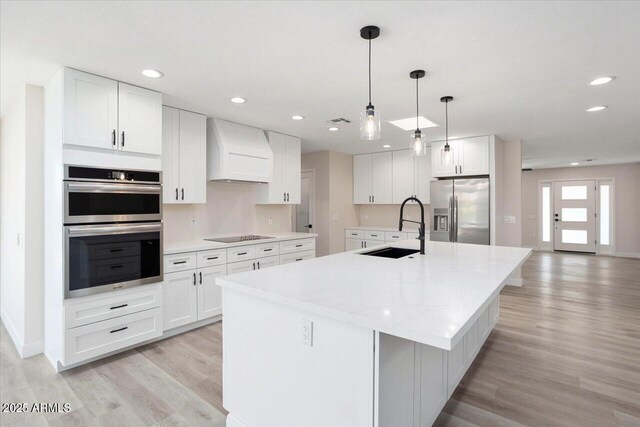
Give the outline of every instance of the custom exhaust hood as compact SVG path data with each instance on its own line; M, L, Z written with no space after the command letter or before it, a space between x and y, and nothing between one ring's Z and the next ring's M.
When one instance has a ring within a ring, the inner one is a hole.
M236 181L266 183L271 182L272 176L273 153L263 130L248 126L219 119L212 118L207 120L207 159L208 181Z

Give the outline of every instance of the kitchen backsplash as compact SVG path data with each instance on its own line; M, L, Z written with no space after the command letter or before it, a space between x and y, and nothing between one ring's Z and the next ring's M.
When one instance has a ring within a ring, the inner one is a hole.
M359 216L360 226L370 226L397 227L399 222L400 205L360 205ZM412 205L406 204L404 212L405 219L420 221L420 210L418 205ZM425 222L428 227L430 220L430 206L425 204ZM416 228L415 224L404 224L408 228Z
M287 205L255 205L255 189L258 184L209 182L207 186L207 204L174 205L170 204L163 204L164 242L173 242L197 239L219 235L262 233L278 233L291 231L291 207Z

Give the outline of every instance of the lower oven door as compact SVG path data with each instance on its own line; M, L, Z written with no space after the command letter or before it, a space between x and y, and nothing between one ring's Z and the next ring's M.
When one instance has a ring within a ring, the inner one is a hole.
M64 227L65 241L65 298L79 297L107 291L126 288L151 283L163 281L162 258L162 240L163 232L161 223L139 224L81 225Z

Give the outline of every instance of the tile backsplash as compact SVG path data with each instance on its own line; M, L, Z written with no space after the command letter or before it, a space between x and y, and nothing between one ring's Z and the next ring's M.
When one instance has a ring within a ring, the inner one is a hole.
M169 242L183 241L228 234L278 233L291 231L291 216L292 208L287 205L256 205L255 188L261 184L211 182L207 184L207 204L189 204L179 205L167 204L163 205L164 241Z

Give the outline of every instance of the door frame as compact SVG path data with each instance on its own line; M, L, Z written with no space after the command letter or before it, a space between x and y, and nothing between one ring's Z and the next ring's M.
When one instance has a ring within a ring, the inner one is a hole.
M300 173L301 181L304 174L310 174L312 182L312 185L310 185L309 206L309 222L313 228L309 230L309 233L316 233L317 228L316 219L316 171L314 167L310 169L301 169L301 175ZM297 207L300 205L294 205L291 211L291 231L296 232L296 227Z
M538 199L536 216L538 216L537 224L538 232L538 249L546 251L554 252L555 240L555 235L553 227L554 197L553 182L560 182L585 181L593 180L596 184L596 211L597 215L596 220L596 255L609 255L614 256L616 252L616 186L615 177L583 177L577 178L538 180ZM610 190L609 198L610 208L610 244L603 247L601 243L600 217L601 219L600 202L600 188L601 184L610 184ZM542 189L545 185L550 187L550 226L553 228L550 231L550 242L542 242L542 218L541 214L542 206Z

